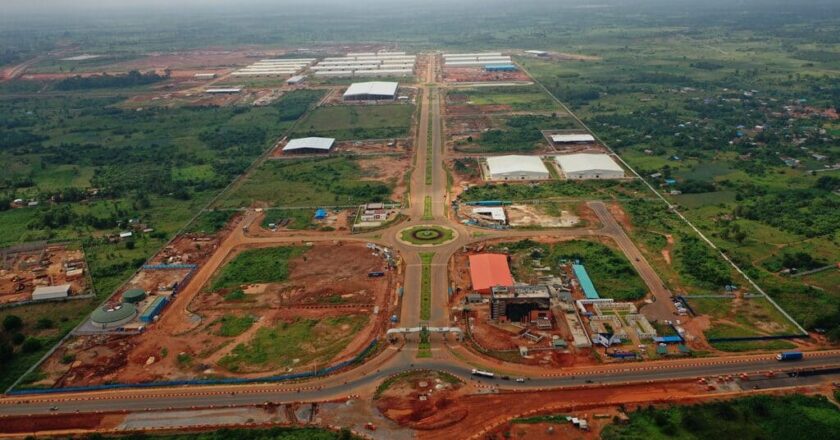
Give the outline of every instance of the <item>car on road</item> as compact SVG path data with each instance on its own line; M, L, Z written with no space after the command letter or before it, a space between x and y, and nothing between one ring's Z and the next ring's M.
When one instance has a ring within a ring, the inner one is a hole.
M518 383L524 383L525 381L525 379L521 377L517 378L514 380Z

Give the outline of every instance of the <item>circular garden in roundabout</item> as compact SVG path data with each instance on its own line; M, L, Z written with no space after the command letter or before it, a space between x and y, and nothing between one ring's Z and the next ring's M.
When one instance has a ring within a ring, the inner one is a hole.
M434 246L447 243L457 238L457 233L453 230L446 227L434 225L418 225L401 230L398 234L398 237L402 242L418 246Z

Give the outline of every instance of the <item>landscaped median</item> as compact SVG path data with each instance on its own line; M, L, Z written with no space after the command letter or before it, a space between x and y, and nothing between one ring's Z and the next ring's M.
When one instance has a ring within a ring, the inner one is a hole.
M446 227L434 225L419 225L403 229L398 232L397 239L406 244L417 246L436 246L448 243L456 239L458 235L456 231Z
M420 319L423 321L428 321L431 316L431 286L432 282L431 271L431 263L435 253L429 253L425 252L420 254L422 266L421 281L421 300ZM428 340L424 341L428 344Z

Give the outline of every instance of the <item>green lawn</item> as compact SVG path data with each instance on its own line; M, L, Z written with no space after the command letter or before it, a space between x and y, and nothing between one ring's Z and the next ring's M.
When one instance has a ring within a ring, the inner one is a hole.
M260 328L248 343L237 345L232 352L220 360L220 365L231 371L269 371L279 369L306 367L317 361L319 369L328 366L328 362L341 352L353 338L368 322L370 318L367 314L325 318L320 320L299 319L290 323L280 322L273 326Z
M416 106L409 104L384 104L382 105L348 105L326 106L317 108L300 121L293 134L294 137L314 136L331 137L340 140L350 140L400 138L409 136L412 119Z
M289 261L301 255L307 250L303 247L289 246L279 246L281 247L250 249L246 250L235 256L233 260L224 265L221 269L213 278L210 283L210 290L216 290L233 287L239 287L247 284L281 282L287 279L289 270L288 265Z
M512 111L526 111L561 112L560 106L538 86L533 85L531 86L509 87L481 87L470 89L459 89L455 91L450 91L449 94L466 95L466 104L479 105L500 105L509 106Z
M219 200L219 206L227 208L252 206L256 203L260 202L271 207L314 207L348 205L382 201L388 201L396 182L382 182L374 180L362 170L355 158L342 156L295 160L270 160L265 162L257 169L240 185L234 188Z

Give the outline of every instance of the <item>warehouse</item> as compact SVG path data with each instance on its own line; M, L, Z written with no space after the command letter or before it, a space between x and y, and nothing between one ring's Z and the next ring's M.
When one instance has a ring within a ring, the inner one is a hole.
M70 295L71 285L69 284L61 284L63 285L49 286L40 286L35 288L32 294L32 300L35 301L52 299L65 298Z
M550 175L541 158L537 156L511 155L504 156L493 156L486 159L488 175L488 180L539 180L548 179Z
M377 81L372 82L353 83L344 93L343 98L346 101L375 100L396 100L398 82L381 82Z
M209 88L211 89L206 89L206 93L213 94L237 94L241 92L243 90L240 88Z
M509 267L506 255L500 254L477 254L469 256L470 275L473 289L477 292L485 294L490 294L493 287L500 286L512 286L514 283Z
M595 139L592 135L583 133L578 134L556 134L551 136L552 143L556 145L569 144L581 144L594 143Z
M311 137L302 138L292 139L283 147L282 151L286 153L325 153L330 151L335 142L335 138Z
M593 154L581 153L555 156L555 160L561 169L567 179L619 179L624 177L624 171L608 154Z
M140 321L147 324L155 321L169 300L164 296L155 296L152 300L146 307L142 313L139 318Z
M484 69L488 72L513 72L518 70L516 66L512 64L485 64Z

